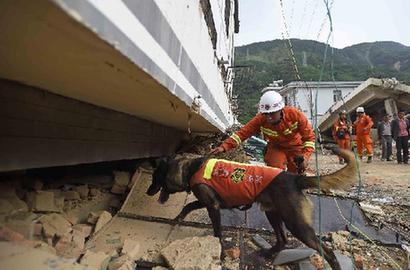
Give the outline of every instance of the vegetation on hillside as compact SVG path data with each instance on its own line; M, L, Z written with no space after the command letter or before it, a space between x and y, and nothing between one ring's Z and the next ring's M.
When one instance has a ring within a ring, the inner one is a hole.
M273 40L236 47L235 56L235 66L242 65L250 66L250 68L238 70L234 85L234 94L238 96L239 114L239 121L245 124L256 112L261 89L274 80L283 79L285 84L296 79L294 69L289 57L289 51L284 40ZM363 81L370 77L395 77L406 84L410 84L410 47L394 42L374 42L370 43L362 43L341 49L328 48L328 59L321 81L332 80L330 64L331 51L333 50L334 76L336 81ZM308 40L291 39L301 79L308 81L318 81L320 75L325 47L324 43Z

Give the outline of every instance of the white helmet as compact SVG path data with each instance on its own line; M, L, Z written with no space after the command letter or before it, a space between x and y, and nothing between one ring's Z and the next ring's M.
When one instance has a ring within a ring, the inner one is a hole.
M264 113L269 113L278 111L284 108L285 104L284 105L283 99L281 95L275 91L267 91L261 96L259 104L259 112Z
M356 112L359 113L364 113L365 112L363 107L357 107Z

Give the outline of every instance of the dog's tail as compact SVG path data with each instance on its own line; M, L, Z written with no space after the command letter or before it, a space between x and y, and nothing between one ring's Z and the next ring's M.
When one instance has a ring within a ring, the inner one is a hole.
M356 166L354 153L348 150L342 149L333 144L331 145L324 145L325 148L333 151L337 155L345 160L347 164L346 166L335 172L327 175L320 176L320 189L325 191L329 191L331 189L343 189L348 187L352 185L356 178L357 168ZM297 185L301 190L311 188L318 188L318 181L317 176L305 176L297 179Z

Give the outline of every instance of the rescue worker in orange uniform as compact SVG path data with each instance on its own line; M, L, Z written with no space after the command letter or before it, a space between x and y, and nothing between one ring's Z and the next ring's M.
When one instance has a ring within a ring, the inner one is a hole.
M259 104L259 113L237 132L233 134L219 146L210 152L214 154L227 151L237 146L249 137L259 134L261 131L264 139L268 142L264 159L267 165L287 170L294 173L303 174L308 164L308 161L315 148L315 136L312 127L303 113L299 110L293 107L285 106L282 96L278 93L274 91L267 91L261 97Z
M372 139L370 134L372 125L373 127L373 122L370 116L366 115L363 107L356 108L357 118L353 125L354 130L355 128L356 136L357 152L360 159L362 159L363 154L363 150L365 147L367 154L367 163L371 163L373 154L373 144Z
M339 117L335 122L333 126L332 135L335 141L340 148L345 149L351 150L350 141L350 124L348 123L347 116L347 112L344 110L339 113ZM339 162L340 164L344 164L344 162L343 158L339 157Z

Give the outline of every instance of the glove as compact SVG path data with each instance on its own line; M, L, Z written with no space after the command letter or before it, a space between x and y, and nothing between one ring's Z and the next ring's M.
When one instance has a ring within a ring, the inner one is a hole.
M214 155L225 152L225 149L221 146L219 146L215 148L210 151L210 154L214 154Z

